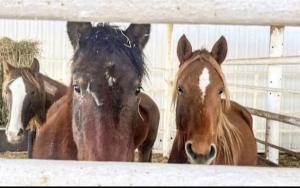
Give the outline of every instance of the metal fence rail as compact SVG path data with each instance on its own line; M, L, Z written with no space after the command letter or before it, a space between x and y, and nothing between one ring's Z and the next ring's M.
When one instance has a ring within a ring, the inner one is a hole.
M259 139L256 139L256 140L258 143L266 145L274 148L284 152L292 155L298 158L299 160L300 158L300 153L292 151L293 150L289 150L285 148L281 147L268 143L266 143L266 142Z
M225 61L224 65L228 66L237 65L299 65L300 63L300 56L290 56L286 57L276 57L260 58L242 59L233 59Z
M273 120L285 123L299 127L300 127L300 118L284 115L276 113L269 112L261 110L248 107L247 108L250 112L252 114L260 117L264 117L264 118Z

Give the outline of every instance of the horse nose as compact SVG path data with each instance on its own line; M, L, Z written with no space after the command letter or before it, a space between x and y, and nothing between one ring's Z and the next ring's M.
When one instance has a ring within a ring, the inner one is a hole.
M19 131L17 135L18 136L20 136L24 134L24 129L22 128L20 129L19 130Z
M208 150L206 150L207 152L204 152L205 150L199 151L198 152L193 149L193 145L191 141L188 141L185 146L185 149L188 156L192 163L206 164L210 164L215 158L216 157L217 149L215 144L211 144Z
M12 131L8 129L6 129L6 133L7 141L12 144L16 144L21 142L23 138L24 134L24 129L20 128L18 132L16 131Z

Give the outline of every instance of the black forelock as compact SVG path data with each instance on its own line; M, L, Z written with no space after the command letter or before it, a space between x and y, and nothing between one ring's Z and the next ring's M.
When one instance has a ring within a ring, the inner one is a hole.
M144 62L144 55L142 50L138 46L138 44L136 44L127 37L124 31L117 26L113 26L106 24L99 24L92 28L89 35L79 40L79 50L82 49L87 50L93 54L98 54L99 51L103 52L103 50L108 52L119 51L125 53L128 57L135 68L140 79L146 74L146 66ZM75 53L73 59L76 59L77 53Z

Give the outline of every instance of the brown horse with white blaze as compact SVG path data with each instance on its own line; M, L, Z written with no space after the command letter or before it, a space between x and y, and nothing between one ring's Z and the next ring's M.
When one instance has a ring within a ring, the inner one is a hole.
M157 135L159 120L159 113L158 108L152 99L145 94L140 92L142 78L146 71L142 51L148 40L150 31L150 24L131 24L127 30L123 31L116 27L104 24L93 27L91 23L69 22L67 25L69 37L75 51L72 66L72 83L67 94L55 105L51 107L47 116L47 121L42 127L35 143L33 157L43 159L68 159L110 161L133 161L135 148L139 149L139 161L150 161L152 148Z
M31 158L33 141L36 130L42 123L46 121L46 114L51 105L66 93L67 87L60 83L44 75L39 72L39 64L38 60L34 58L33 62L30 67L16 67L6 62L2 62L3 67L4 79L2 86L2 95L4 104L5 104L8 116L8 122L6 128L7 141L15 145L23 140L26 130L29 130L28 150L29 158Z
M177 73L173 97L173 103L176 107L176 120L177 132L170 155L169 163L180 163L213 164L240 165L255 165L257 161L257 148L255 139L252 128L252 116L244 107L229 99L229 94L223 73L220 66L227 54L227 44L226 40L223 36L214 44L211 53L204 49L200 50L192 51L192 46L184 34L178 42L177 53L180 63L179 69ZM220 98L223 93L226 99Z

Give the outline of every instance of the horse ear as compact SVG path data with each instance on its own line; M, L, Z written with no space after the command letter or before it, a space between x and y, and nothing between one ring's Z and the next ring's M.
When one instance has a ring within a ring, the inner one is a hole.
M67 22L67 30L68 36L74 50L78 47L79 43L80 40L86 38L84 37L88 37L91 31L92 27L91 23L89 22Z
M15 67L5 61L3 61L2 65L3 63L3 71L4 75L6 75L11 71L14 69L15 69Z
M125 33L127 37L128 36L130 40L136 44L142 50L143 50L149 39L151 29L151 25L149 24L130 24L130 26L126 29Z
M185 35L183 34L179 40L178 42L177 49L177 54L180 64L180 66L187 60L191 57L192 53L192 47L189 41Z
M227 42L224 36L221 36L219 40L215 43L212 49L211 54L220 65L225 59L227 54Z
M35 58L34 57L33 62L30 67L31 70L36 73L39 72L39 61Z

